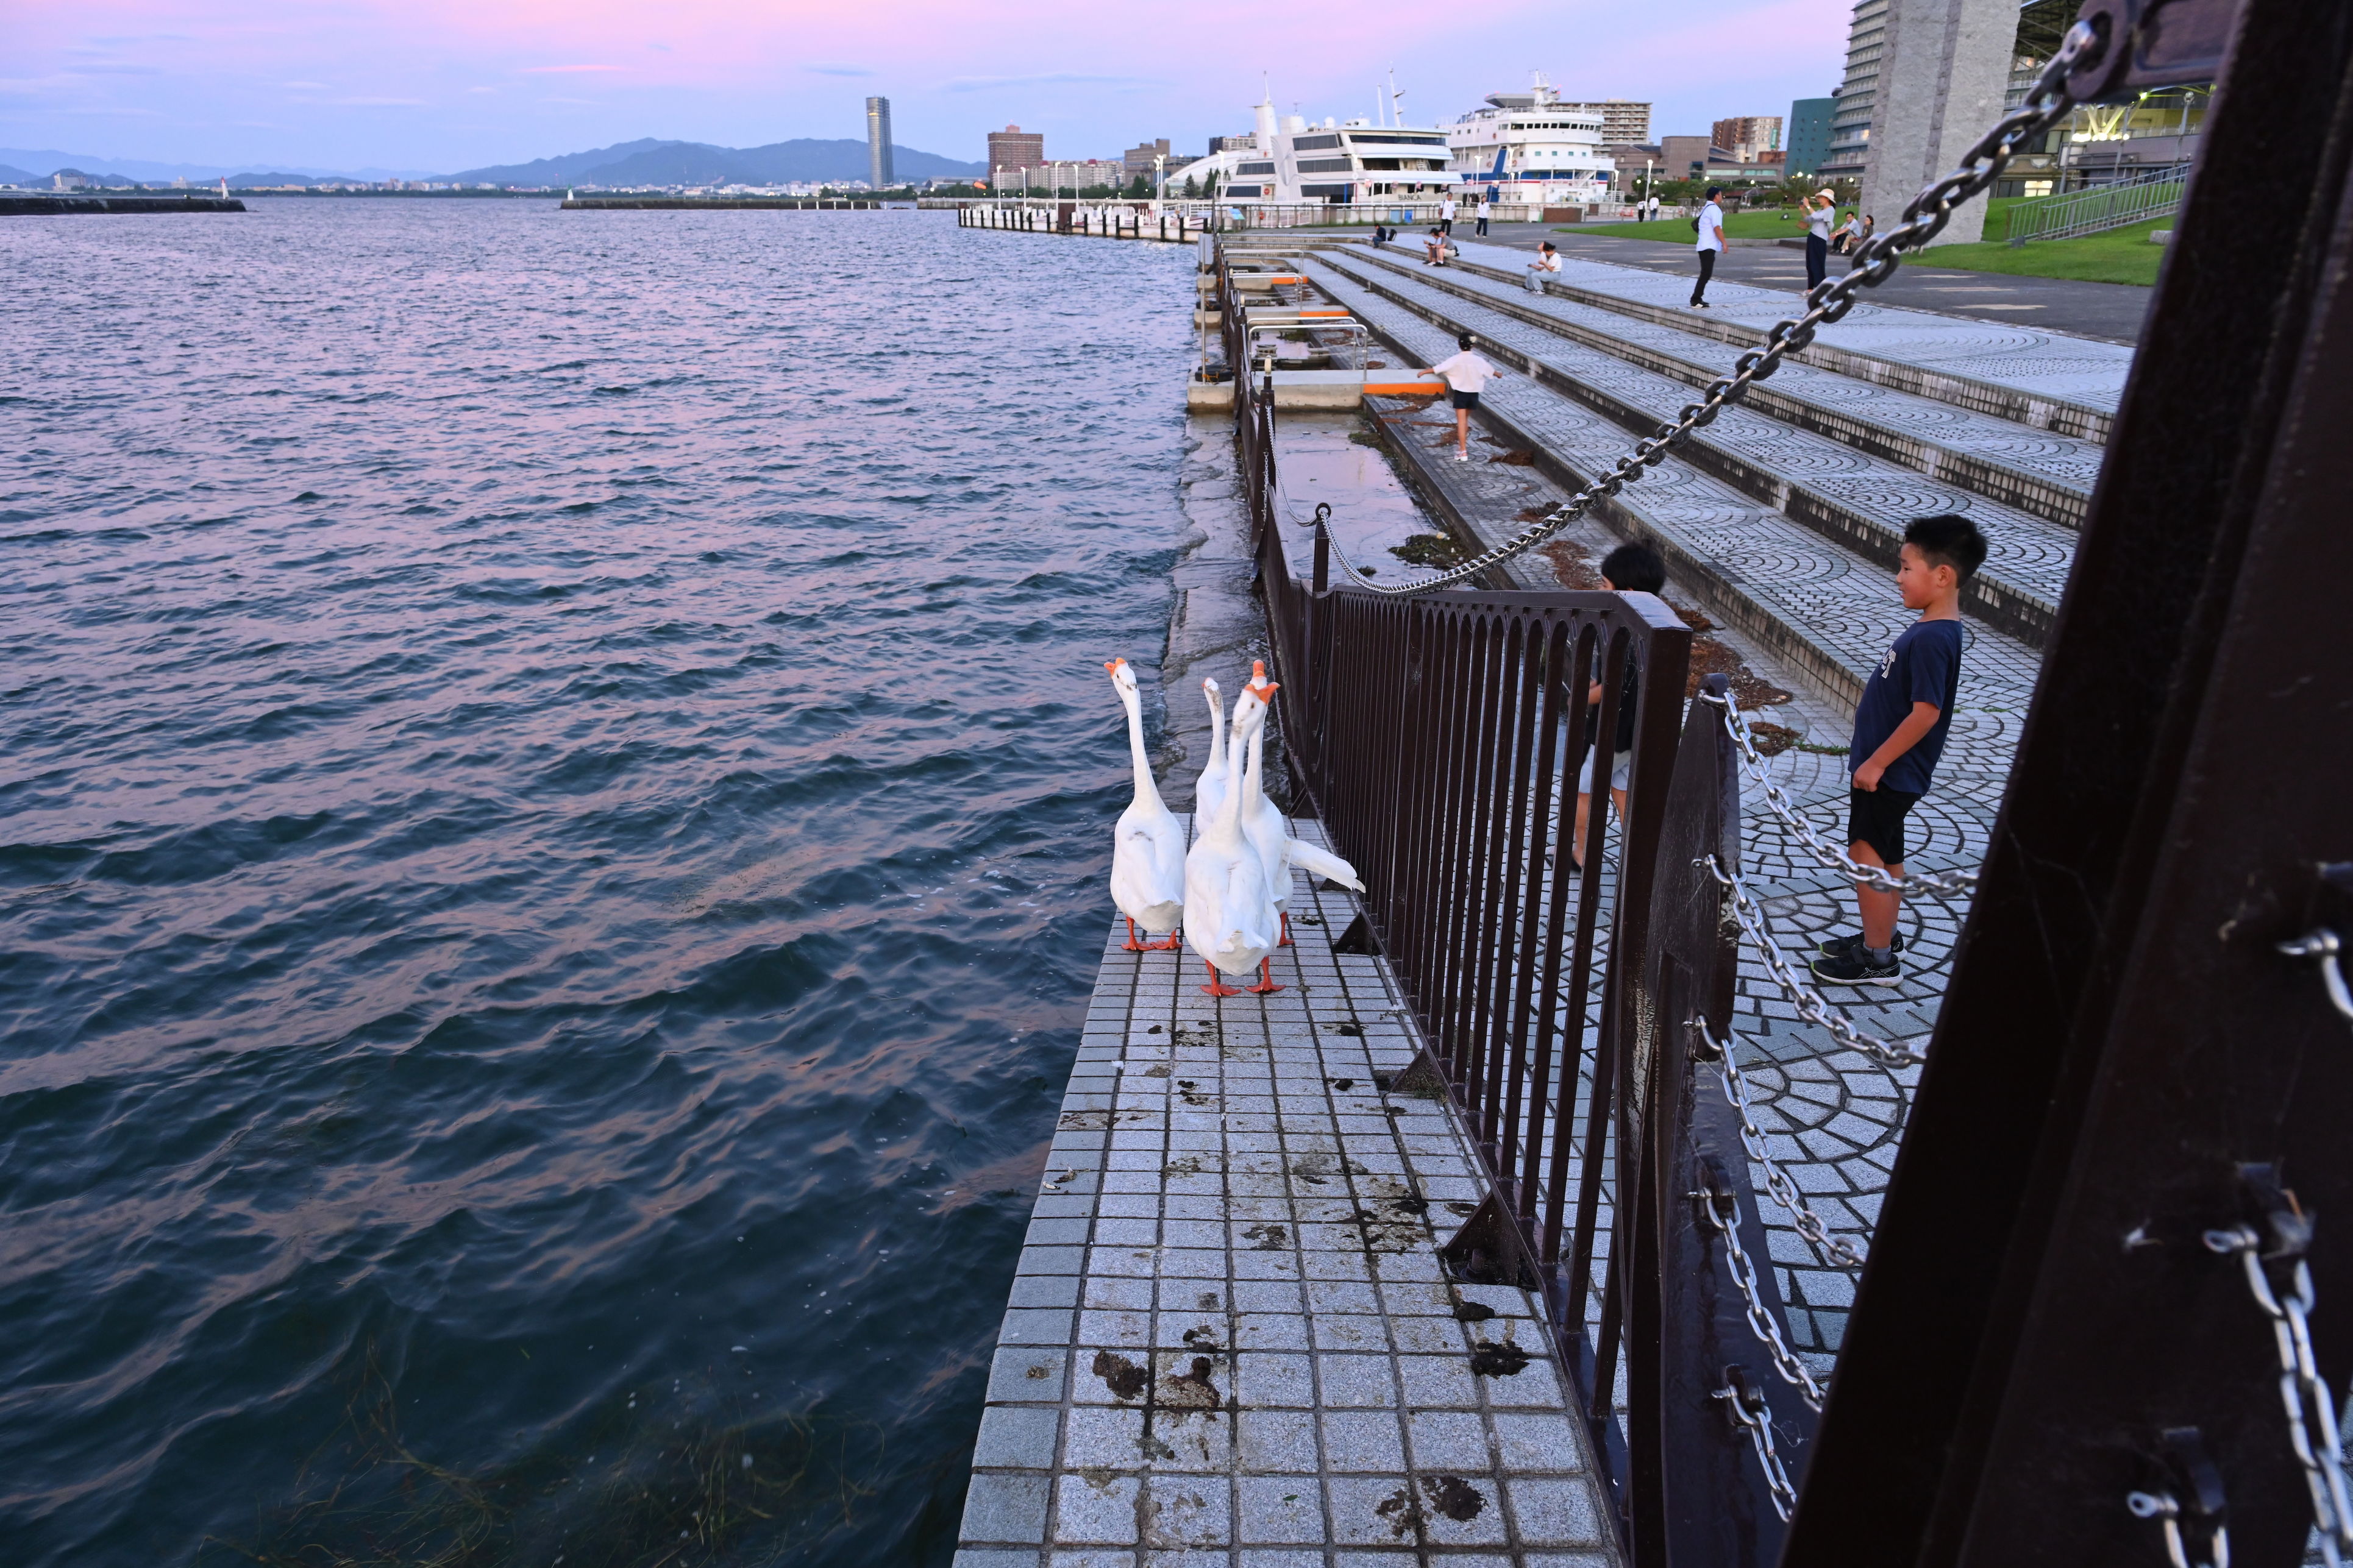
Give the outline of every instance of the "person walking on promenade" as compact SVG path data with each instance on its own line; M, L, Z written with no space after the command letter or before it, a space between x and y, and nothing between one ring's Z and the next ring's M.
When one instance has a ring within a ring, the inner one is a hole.
M1440 229L1450 237L1456 213L1456 203L1450 194L1442 196L1440 207Z
M1528 265L1525 285L1528 291L1541 295L1546 292L1544 279L1549 276L1557 275L1561 269L1561 259L1551 241L1543 241L1540 246L1536 259Z
M1963 515L1944 514L1913 520L1905 529L1895 583L1905 606L1920 617L1894 639L1867 684L1857 710L1849 759L1852 782L1847 835L1851 858L1861 865L1881 868L1900 883L1906 852L1905 819L1927 789L1949 732L1965 641L1957 608L1961 589L1986 558L1988 545L1975 524ZM1900 984L1899 893L1856 883L1862 932L1827 940L1810 967L1816 978L1836 984Z
M1501 377L1504 374L1473 350L1474 337L1466 332L1458 338L1459 353L1433 367L1433 373L1447 382L1455 416L1457 461L1468 461L1468 426L1471 411L1477 407L1480 395L1488 382Z
M1629 646L1611 745L1612 758L1609 779L1609 793L1621 822L1625 819L1639 694L1639 671ZM1644 545L1629 543L1613 550L1599 565L1602 591L1662 594L1665 581L1663 563L1654 551ZM1578 780L1572 860L1579 872L1587 864L1588 824L1599 745L1588 744ZM1589 737L1598 722L1604 688L1598 679L1588 687L1587 729Z
M1492 204L1488 196L1482 194L1477 201L1474 210L1476 222L1475 234L1477 237L1485 238L1489 233L1489 226L1492 215Z
M1646 199L1646 217L1648 221L1657 221L1660 203L1656 195L1652 195Z
M1704 298L1718 256L1725 247L1723 212L1717 201L1722 187L1709 185L1705 192L1705 202L1694 225L1697 237L1695 247L1698 272L1690 304L1693 309L1710 309Z
M1807 227L1806 245L1806 271L1810 291L1826 279L1831 223L1836 209L1832 192L1823 189L1806 200L1804 209Z

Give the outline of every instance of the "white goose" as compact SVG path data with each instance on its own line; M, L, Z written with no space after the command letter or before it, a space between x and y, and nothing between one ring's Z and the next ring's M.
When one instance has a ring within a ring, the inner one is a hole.
M1227 754L1227 731L1220 688L1212 677L1202 682L1212 721L1212 741L1208 762L1198 778L1193 812L1197 826L1213 818L1222 806L1227 793L1229 775Z
M1111 889L1115 904L1129 921L1128 952L1166 951L1181 947L1181 938L1174 934L1183 914L1185 893L1185 839L1183 828L1160 798L1146 761L1137 681L1126 661L1121 658L1105 665L1125 710L1134 773L1134 796L1116 823ZM1165 940L1148 944L1138 942L1137 925Z
M1324 877L1360 893L1366 889L1351 864L1322 848L1289 836L1284 814L1266 796L1263 788L1263 727L1262 723L1250 737L1241 818L1244 834L1261 858L1278 913L1280 929L1279 946L1291 944L1287 910L1293 868ZM1265 686L1264 662L1253 661L1253 684L1246 693L1264 704L1275 688Z
M1261 857L1240 832L1242 788L1229 788L1219 812L1206 822L1197 815L1198 834L1185 862L1184 935L1187 944L1206 961L1211 973L1205 993L1220 998L1240 994L1236 988L1224 984L1219 973L1240 976L1259 969L1262 981L1253 991L1275 990L1267 962L1279 939L1279 925ZM1264 716L1263 700L1251 690L1237 702L1228 748L1238 747Z

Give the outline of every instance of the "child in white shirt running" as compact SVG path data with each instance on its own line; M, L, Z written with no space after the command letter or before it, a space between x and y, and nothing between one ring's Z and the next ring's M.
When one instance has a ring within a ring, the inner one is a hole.
M1467 332L1458 337L1459 353L1433 367L1433 373L1448 383L1456 422L1456 460L1468 461L1468 426L1471 411L1477 406L1480 395L1488 382L1501 377L1504 374L1473 350L1474 337Z

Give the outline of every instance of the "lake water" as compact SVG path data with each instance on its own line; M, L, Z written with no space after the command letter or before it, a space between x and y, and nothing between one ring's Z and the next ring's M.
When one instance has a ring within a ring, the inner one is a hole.
M1191 298L1189 249L960 231L945 213L564 213L541 201L262 201L246 216L6 219L0 231L0 1541L11 1568L169 1563L945 1563L951 1552L987 1359L1096 962L1126 744L1101 662L1157 659L1167 611Z

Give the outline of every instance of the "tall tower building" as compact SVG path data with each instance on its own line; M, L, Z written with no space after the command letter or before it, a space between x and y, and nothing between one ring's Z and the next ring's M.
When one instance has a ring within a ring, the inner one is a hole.
M1844 79L1834 95L1836 102L1826 154L1816 172L1827 179L1861 177L1872 132L1882 58L1884 48L1889 0L1859 0L1853 10Z
M992 174L998 170L1017 170L1027 167L1037 167L1044 163L1042 133L1022 132L1018 125L1008 125L1004 131L988 132L987 138L988 153L987 160Z
M876 96L866 99L866 115L870 158L870 185L880 191L895 185L892 148L891 108L888 98Z

